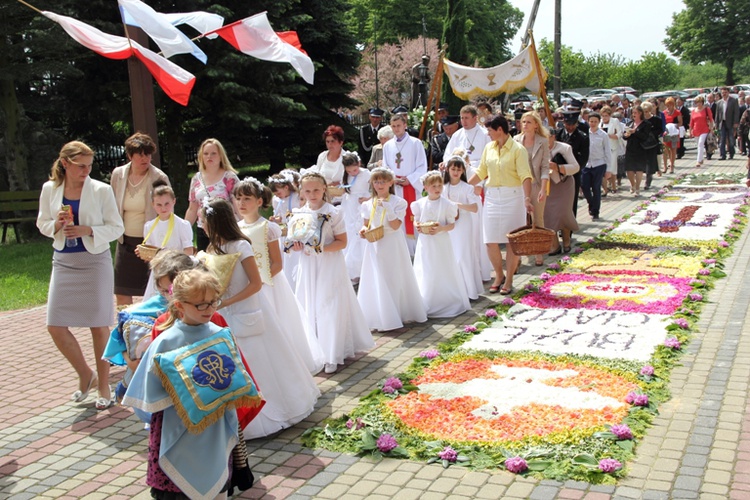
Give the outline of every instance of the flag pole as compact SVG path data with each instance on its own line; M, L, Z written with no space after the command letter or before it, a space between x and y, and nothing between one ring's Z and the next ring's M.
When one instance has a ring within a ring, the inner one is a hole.
M536 49L535 41L533 35L533 30L529 30L528 34L530 38L530 46L534 64L538 80L539 80L540 94L541 98L542 98L549 125L554 127L554 119L552 115L547 97L545 82L542 79L541 64Z
M43 14L43 12L39 9L35 7L23 0L17 0L17 1L26 6L30 8L38 13Z
M444 50L440 50L438 64L432 83L425 108L425 112L422 121L419 134L419 139L423 140L427 121L431 107L434 101L435 109L435 119L437 119L437 111L439 103L439 90L442 80L441 76L443 69L443 64ZM438 94L437 99L435 99L436 89Z

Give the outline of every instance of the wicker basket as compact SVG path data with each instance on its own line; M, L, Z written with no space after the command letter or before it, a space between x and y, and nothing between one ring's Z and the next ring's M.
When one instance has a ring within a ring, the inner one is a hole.
M150 262L156 255L161 249L161 248L155 246L143 244L139 244L137 247L139 251L139 256L142 260L146 262Z
M344 195L346 191L345 192L345 188L338 186L327 186L327 192L330 197L340 197Z
M556 234L554 230L541 227L536 227L529 219L526 225L518 228L512 231L507 234L508 242L513 253L518 256L543 255L549 253L556 238Z
M381 225L375 228L364 231L364 236L369 242L373 243L383 238L384 236L384 226Z

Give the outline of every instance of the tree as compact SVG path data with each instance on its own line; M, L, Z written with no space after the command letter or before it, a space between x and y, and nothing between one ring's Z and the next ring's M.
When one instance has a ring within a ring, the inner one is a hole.
M400 104L408 104L411 86L411 69L415 60L419 60L424 50L423 41L419 39L402 39L396 44L383 44L377 48L379 93L381 108L389 110ZM352 80L353 90L350 96L361 103L355 110L360 113L375 105L375 56L373 47L369 46L362 52L362 58L356 74ZM435 78L438 59L438 41L434 39L427 39L427 53L430 58L429 69L430 75Z
M442 40L443 45L447 45L446 58L458 64L469 65L468 47L466 33L467 16L466 13L466 0L447 0L447 12L444 24ZM444 78L441 100L446 103L450 109L456 109L460 108L462 101L452 91L448 80Z
M728 86L735 83L734 64L746 57L750 48L750 38L746 35L750 22L750 10L745 0L684 0L686 8L673 16L673 22L667 29L667 37L664 42L669 51L676 56L694 64L709 62L723 64L726 70L724 82Z
M396 44L403 39L414 39L424 37L439 39L444 30L444 20L446 12L446 0L424 0L406 5L400 2L375 0L348 0L352 7L347 17L347 24L351 26L357 39L366 45ZM467 39L467 63L485 67L497 65L511 58L513 53L509 44L511 37L517 32L523 20L523 13L514 7L506 0L464 0L463 10L467 23L461 27ZM412 64L420 62L418 57ZM425 21L424 30L422 22L423 16Z

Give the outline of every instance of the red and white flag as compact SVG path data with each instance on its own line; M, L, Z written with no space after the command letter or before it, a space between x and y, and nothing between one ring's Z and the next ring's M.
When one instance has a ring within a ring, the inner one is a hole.
M69 17L56 14L45 10L43 14L50 19L60 24L67 33L80 44L105 57L118 60L127 59L132 56L137 57L147 68L159 85L170 98L186 107L195 81L195 76L165 58L142 46L135 41L119 36L107 34L90 25Z
M266 16L266 12L262 12L218 29L210 33L217 34L243 53L267 61L290 63L306 82L312 85L314 80L314 66L311 59L302 48L297 33L293 31L276 33L273 29Z

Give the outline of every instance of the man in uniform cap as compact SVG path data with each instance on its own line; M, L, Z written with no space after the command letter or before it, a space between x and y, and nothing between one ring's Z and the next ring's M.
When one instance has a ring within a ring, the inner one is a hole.
M587 133L582 130L579 126L580 122L579 119L580 111L576 111L568 110L563 113L563 128L558 130L555 138L559 141L568 144L572 147L573 153L581 170L585 167L588 162L589 154L589 139ZM581 182L581 176L580 171L573 175L576 195L573 199L573 211L576 216L577 214L578 194L580 190ZM576 101L575 99L571 104Z
M372 147L380 143L377 137L377 134L382 125L382 119L384 115L384 110L374 107L369 109L369 116L370 124L362 126L360 129L359 138L359 155L363 165L367 165L371 155Z

